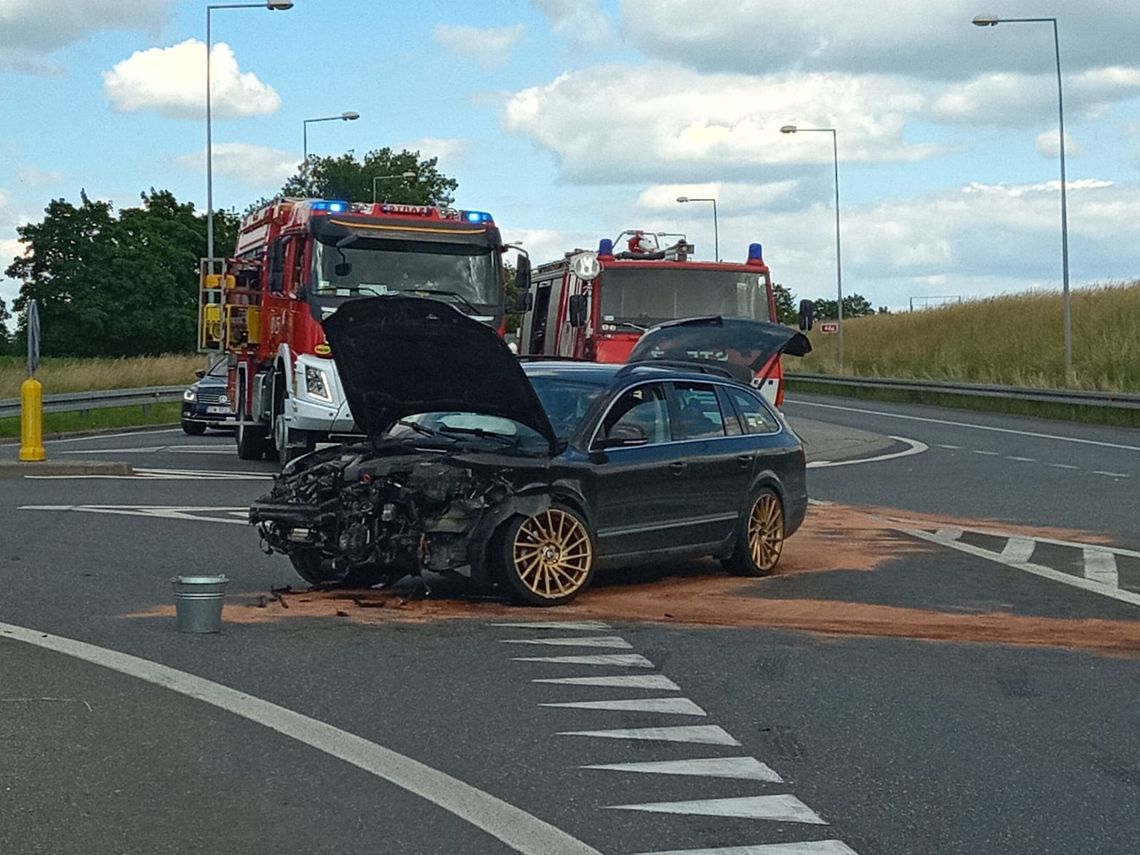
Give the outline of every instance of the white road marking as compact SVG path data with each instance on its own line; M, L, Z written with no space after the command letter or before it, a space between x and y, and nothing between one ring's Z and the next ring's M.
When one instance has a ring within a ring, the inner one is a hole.
M1112 588L1098 582L1058 571L1044 566L1026 562L1017 562L1004 559L997 553L960 542L944 540L931 533L919 530L901 528L902 532L917 538L949 547L972 555L1001 563L1011 567L1068 585L1135 605L1140 605L1140 594ZM1050 542L1045 539L1038 542Z
M1064 469L1069 470L1075 470L1080 468L1074 465L1069 464L1055 463L1050 463L1049 466L1056 468Z
M1126 473L1122 473L1098 470L1093 470L1092 474L1100 475L1117 478L1126 478L1130 476Z
M640 773L725 778L762 781L770 783L784 783L783 779L771 768L752 757L725 757L719 758L696 759L673 761L658 761L592 765L581 767L588 769Z
M938 444L939 449L940 448L952 450L959 450L963 447L957 445L947 444Z
M839 840L824 840L818 841L753 845L749 846L720 847L709 849L695 849L662 851L639 853L639 855L858 855L855 851Z
M1032 458L1019 456L1006 456L1006 459L1013 461L1022 462L1037 462L1036 458Z
M632 645L620 637L614 636L597 636L589 637L545 638L535 637L523 639L512 639L500 640L500 643L511 644L527 644L561 646L574 646L617 649L632 649Z
M1114 588L1119 588L1119 579L1115 553L1104 549L1095 547L1085 547L1083 551L1084 571L1084 578Z
M1140 451L1140 446L1136 446L1035 432L972 424L932 418L907 415L813 402L795 401L793 405L825 408L912 421L973 429L998 433L1022 436L1132 451Z
M546 629L567 630L600 631L610 630L611 626L603 622L585 621L577 622L569 621L563 622L553 621L551 622L515 622L495 623L489 624L494 627L500 627L526 629Z
M653 663L640 654L599 654L597 655L567 656L547 657L529 657L515 658L511 661L534 662L543 662L559 664L573 664L607 666L653 668Z
M680 687L671 680L663 675L627 675L592 677L552 678L535 679L531 682L540 683L645 689L654 690L680 691Z
M1019 563L1029 561L1035 549L1036 543L1033 539L1022 537L1010 537L1001 552L1001 557L1007 561L1013 563Z
M124 432L113 434L100 434L81 437L75 437L49 440L45 441L45 446L67 443L100 441L115 438L128 437L138 437L156 434L171 433L177 433L181 431L181 428L163 428L154 430Z
M550 703L538 704L543 707L552 707L582 709L640 712L678 715L707 716L706 712L692 701L686 698L651 698L649 699L635 699Z
M168 519L189 520L241 525L249 525L245 520L232 518L237 512L248 513L248 508L203 506L195 507L168 506L74 505L27 505L18 507L21 510L56 511L71 511L119 515L126 515ZM206 516L206 512L232 515L226 517Z
M561 732L557 735L618 739L738 746L741 744L722 728L716 725L692 725L690 726L674 726Z
M149 446L130 448L112 448L69 450L60 451L59 454L77 455L100 454L146 454L162 452L169 452L185 454L195 454L230 455L234 453L231 446L190 446L165 445L161 446Z
M945 527L937 530L937 536L950 540L957 540L961 538L963 534L962 529L957 527Z
M753 819L823 825L828 824L797 797L789 794L776 795L619 805L607 805L607 809L649 812Z
M55 475L27 475L23 477L38 480L237 480L272 480L273 475L244 472L232 472L208 470L175 470L135 468L133 475L81 474Z
M527 855L601 855L596 850L550 824L486 792L416 760L351 733L238 690L157 663L104 648L18 626L0 623L0 636L83 660L196 699L268 728L350 764L426 800L490 834L514 850Z
M979 455L990 456L1000 456L999 452L984 450L976 450L976 449L972 452Z
M910 447L904 450L866 458L833 462L825 461L810 461L806 464L807 468L822 468L878 462L900 458L922 453L928 450L928 445L919 441L899 436L891 436L890 438L906 444Z

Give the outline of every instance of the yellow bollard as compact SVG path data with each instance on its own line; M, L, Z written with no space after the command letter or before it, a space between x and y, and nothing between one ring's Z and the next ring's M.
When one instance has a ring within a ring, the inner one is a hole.
M19 452L19 460L27 462L45 461L46 453L42 443L43 427L42 398L42 384L36 379L30 377L21 384L21 446Z

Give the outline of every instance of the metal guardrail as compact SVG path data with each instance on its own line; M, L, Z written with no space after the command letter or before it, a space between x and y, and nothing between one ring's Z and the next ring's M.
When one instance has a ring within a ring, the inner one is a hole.
M82 412L113 407L144 406L160 403L180 401L187 385L166 386L96 391L48 395L43 396L43 409L44 413L69 412ZM21 406L19 397L12 399L0 399L0 418L19 417Z
M1105 407L1125 409L1140 409L1140 394L1099 392L1076 390L1044 389L984 384L962 384L949 382L878 378L866 378L804 373L785 373L786 379L796 382L857 388L911 391L1054 403L1072 405Z

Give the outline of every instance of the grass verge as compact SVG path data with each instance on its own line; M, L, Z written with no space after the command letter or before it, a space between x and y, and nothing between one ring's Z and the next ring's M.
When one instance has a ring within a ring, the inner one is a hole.
M822 382L797 381L789 379L787 383L789 391L867 400L936 406L968 411L997 413L1099 425L1140 428L1140 410L1083 405L1072 405L1052 403L911 390L860 388Z
M115 428L160 425L176 425L180 422L181 403L162 403L152 405L111 408L91 410L85 416L79 412L45 413L43 431L45 435ZM20 418L0 418L0 438L20 437Z

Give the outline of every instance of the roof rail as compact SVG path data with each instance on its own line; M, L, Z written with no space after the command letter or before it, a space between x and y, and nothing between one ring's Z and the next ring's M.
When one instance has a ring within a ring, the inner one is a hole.
M626 363L617 373L615 377L624 376L636 369L642 367L656 367L680 369L695 373L708 374L735 380L742 380L741 373L748 371L741 366L735 366L731 367L727 364L712 364L707 361L693 360L659 359L649 359ZM738 368L734 373L733 367Z

